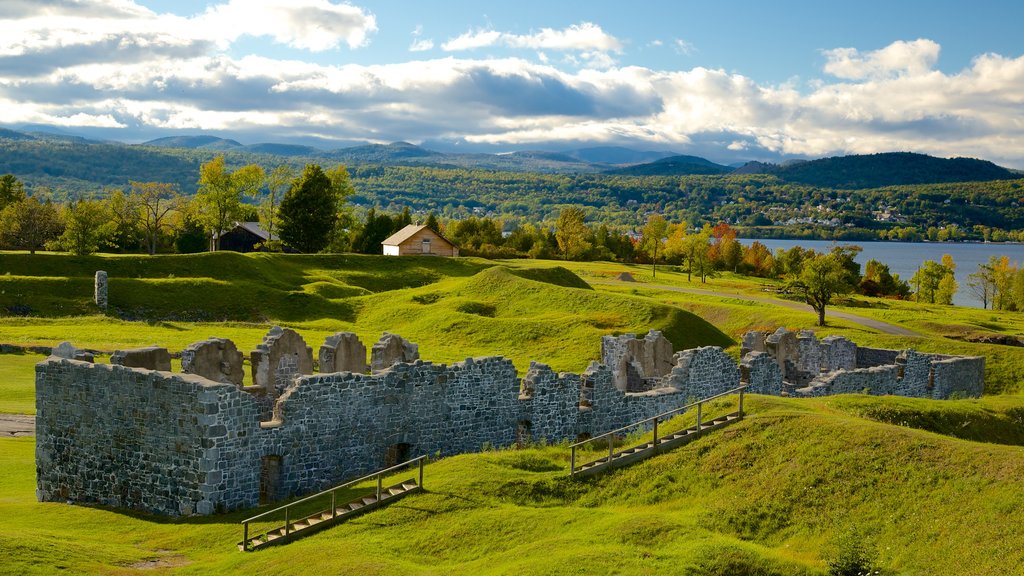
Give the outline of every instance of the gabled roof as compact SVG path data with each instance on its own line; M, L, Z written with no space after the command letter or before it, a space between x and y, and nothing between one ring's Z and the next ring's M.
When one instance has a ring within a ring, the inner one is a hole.
M240 227L265 240L276 240L278 239L276 235L271 236L268 232L261 227L258 222L236 222L236 226Z
M427 227L426 225L419 225L409 224L394 234L383 241L381 245L390 246L396 246L407 240ZM430 230L436 235L450 244L456 245L436 231Z

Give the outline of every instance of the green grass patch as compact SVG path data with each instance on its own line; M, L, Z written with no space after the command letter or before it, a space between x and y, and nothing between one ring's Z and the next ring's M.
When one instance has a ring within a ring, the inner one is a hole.
M7 520L0 542L6 572L46 575L58 570L84 574L128 573L148 560L179 574L235 574L280 575L318 573L398 574L719 574L824 575L824 561L839 536L856 524L877 548L880 567L897 574L1013 574L1024 561L1024 547L1016 527L1024 520L1024 466L1019 447L969 441L854 415L849 407L864 403L861 397L796 400L749 396L748 419L655 458L582 482L567 478L568 450L564 444L450 457L427 465L424 492L291 544L244 555L234 548L242 532L237 522L253 511L203 518L167 519L94 507L35 502L33 439L0 439L0 504ZM922 401L915 408L925 412L936 407L971 415L970 403ZM1021 399L1007 398L992 409L1024 408Z
M28 354L0 354L0 413L23 414L35 414L35 364L45 359L44 355L27 353Z

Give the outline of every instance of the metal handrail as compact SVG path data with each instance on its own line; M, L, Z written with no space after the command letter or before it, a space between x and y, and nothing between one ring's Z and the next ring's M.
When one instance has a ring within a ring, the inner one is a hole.
M625 426L576 443L569 446L572 448L587 444L610 435L616 434L632 430L638 426L653 420L659 420L663 418L689 409L716 399L738 393L746 389L748 387L744 385L698 401L633 423Z
M576 471L576 455L578 447L598 441L604 438L608 438L608 451L607 462L613 461L615 456L614 445L614 439L617 434L630 431L649 422L653 421L653 444L656 450L659 444L658 424L662 419L682 412L694 407L697 407L697 417L696 428L698 435L701 431L702 419L702 406L707 403L720 398L739 393L738 410L739 417L743 418L743 395L747 385L741 385L735 388L701 400L659 414L633 423L628 425L570 445L571 452L570 459L570 475L574 475ZM605 457L597 460L605 460Z
M377 480L376 492L377 500L380 501L382 490L382 477L391 472L405 467L414 463L418 463L418 486L422 488L423 480L423 467L427 456L423 455L375 472L354 480L333 487L246 519L240 522L244 526L243 533L243 547L248 550L248 542L249 524L264 517L283 511L285 512L285 526L286 534L290 532L290 525L289 512L291 508L298 505L330 493L332 498L332 517L336 517L337 511L335 496L337 490L344 489L356 484L373 479Z

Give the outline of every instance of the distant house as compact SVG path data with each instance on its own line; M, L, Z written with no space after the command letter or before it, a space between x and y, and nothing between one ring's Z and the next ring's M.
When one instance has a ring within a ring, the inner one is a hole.
M459 248L442 236L424 225L411 225L405 227L382 242L383 248L383 254L399 256L404 255L429 255L455 257L459 256Z
M256 245L272 240L278 240L277 235L272 235L260 227L259 222L236 222L234 227L225 232L220 238L219 250L224 251L232 251L246 253L264 250ZM210 239L212 250L216 237Z

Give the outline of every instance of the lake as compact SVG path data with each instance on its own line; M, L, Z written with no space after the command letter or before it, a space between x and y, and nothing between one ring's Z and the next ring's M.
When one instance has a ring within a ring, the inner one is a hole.
M971 294L967 286L967 276L977 271L979 264L987 262L990 256L1007 256L1011 262L1024 263L1024 244L1014 243L951 243L929 242L919 243L897 242L875 242L853 241L838 244L853 244L864 248L855 260L863 266L869 259L875 259L889 266L891 272L899 275L901 279L909 282L923 261L930 260L941 261L943 254L950 254L957 266L955 275L960 288L954 297L954 304L981 308L982 302ZM791 240L757 239L774 253L777 248L787 249L795 245L821 252L828 252L835 242L819 240ZM750 245L755 239L739 239L745 245Z

